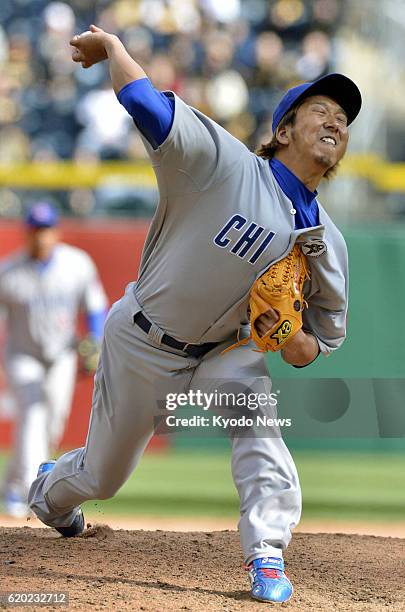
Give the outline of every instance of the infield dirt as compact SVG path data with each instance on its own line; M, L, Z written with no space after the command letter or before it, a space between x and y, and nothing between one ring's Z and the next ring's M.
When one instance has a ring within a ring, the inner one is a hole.
M215 611L264 610L269 605L251 600L248 594L248 579L243 567L238 535L235 531L195 532L136 531L114 530L103 524L88 527L82 536L68 540L62 538L51 529L13 528L0 528L0 591L39 592L69 592L69 609L84 610L143 610L152 612L192 610L196 612ZM291 601L278 607L293 612L403 612L405 608L405 540L390 538L341 534L294 534L286 555L287 570L296 590ZM28 609L33 610L63 610L67 607L54 606Z

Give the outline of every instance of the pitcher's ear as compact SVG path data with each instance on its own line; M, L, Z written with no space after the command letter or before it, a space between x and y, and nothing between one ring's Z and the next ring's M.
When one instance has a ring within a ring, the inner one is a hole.
M281 144L286 146L289 144L290 140L290 132L289 127L291 127L287 125L281 127L277 129L276 134L277 141Z

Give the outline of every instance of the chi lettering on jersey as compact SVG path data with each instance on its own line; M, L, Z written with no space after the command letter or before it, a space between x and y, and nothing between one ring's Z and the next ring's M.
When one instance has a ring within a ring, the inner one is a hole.
M249 222L246 218L239 214L234 214L220 230L214 239L214 244L222 249L229 248L231 253L243 259L248 258L247 261L251 264L255 263L268 247L275 234L271 231L266 232L265 228L254 222ZM236 241L228 236L232 230L236 230L238 234Z

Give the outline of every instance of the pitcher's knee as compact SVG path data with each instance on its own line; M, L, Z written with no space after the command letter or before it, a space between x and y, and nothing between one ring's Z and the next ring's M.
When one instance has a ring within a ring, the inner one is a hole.
M122 485L122 482L118 483L113 481L102 481L98 483L97 489L95 492L95 498L98 499L103 500L111 498L116 494Z

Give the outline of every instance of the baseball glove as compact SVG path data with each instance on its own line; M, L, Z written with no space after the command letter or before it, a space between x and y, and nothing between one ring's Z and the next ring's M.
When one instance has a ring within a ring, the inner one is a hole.
M89 375L94 374L97 368L101 347L99 342L90 334L80 341L78 347L80 369Z
M251 290L249 306L250 312L251 333L249 337L240 341L226 350L234 348L239 345L248 343L252 337L261 352L271 351L275 352L281 350L285 345L302 327L302 311L306 303L303 296L303 282L310 277L306 259L299 246L295 245L290 253L284 258L272 266L261 276L255 282ZM260 336L255 325L258 318L269 311L269 307L273 308L279 316L278 320L264 336Z

